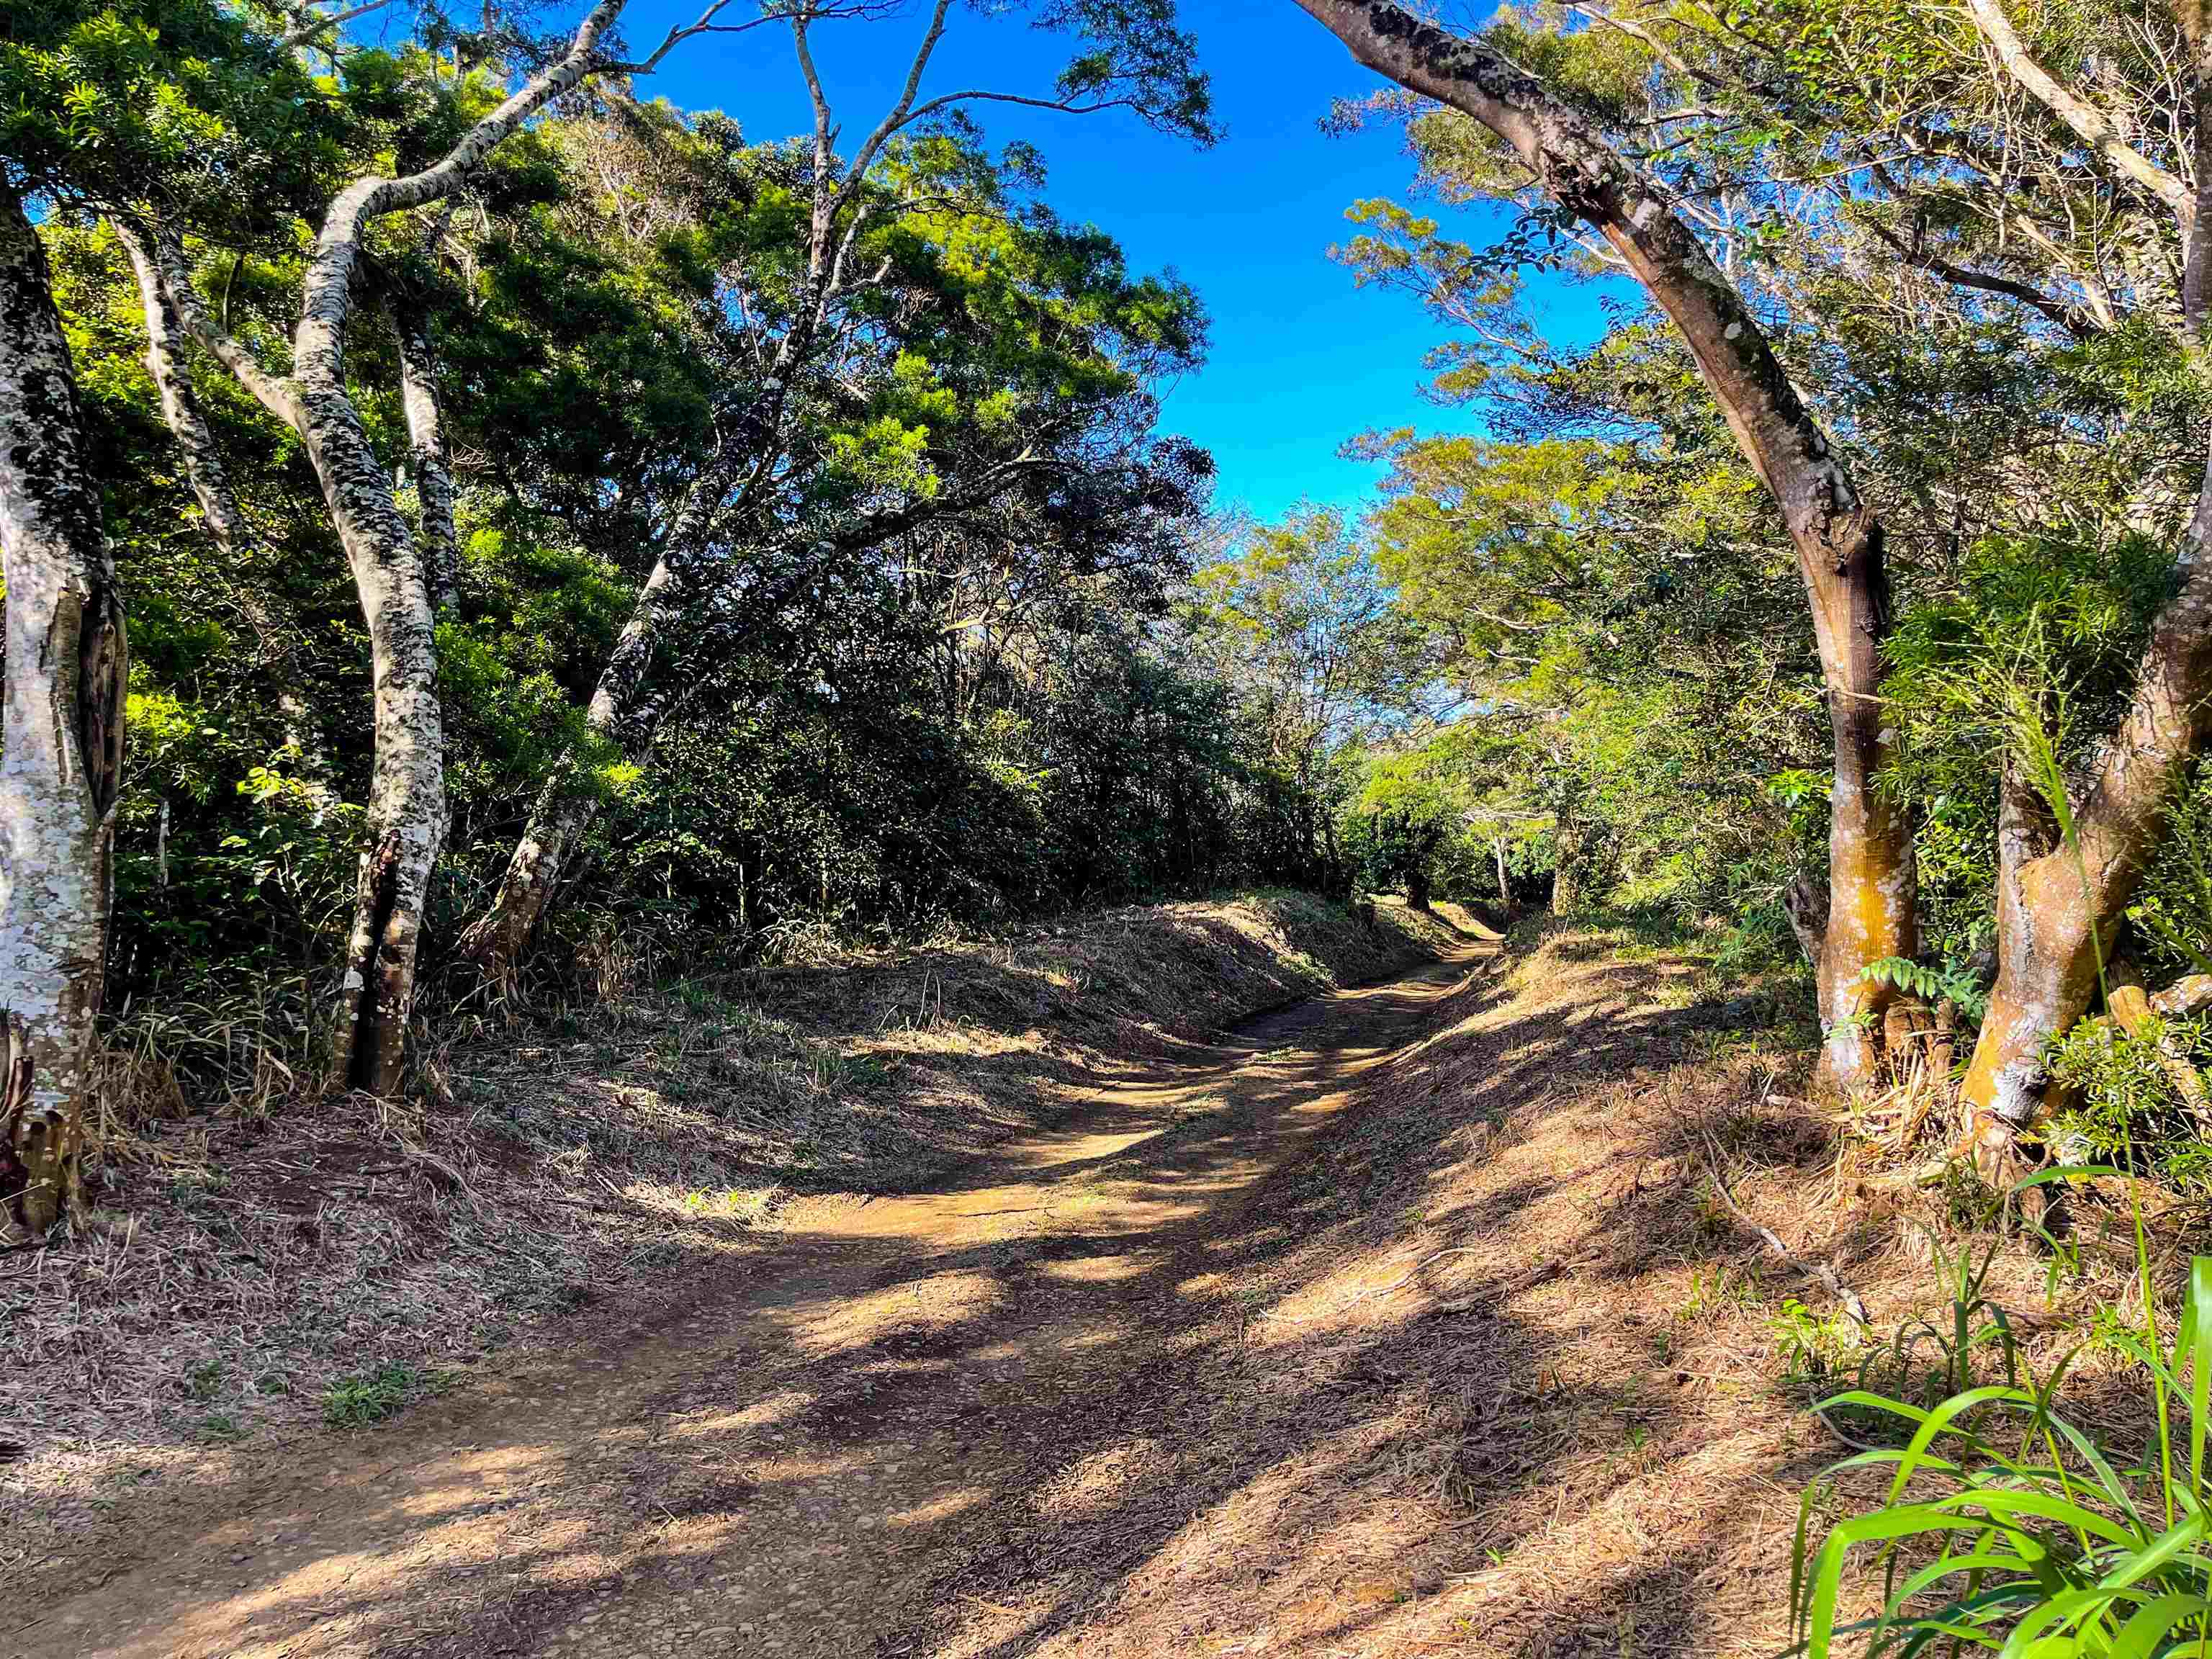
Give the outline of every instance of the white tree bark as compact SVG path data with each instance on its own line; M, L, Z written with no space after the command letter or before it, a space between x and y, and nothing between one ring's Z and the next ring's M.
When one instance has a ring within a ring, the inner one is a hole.
M44 251L14 191L0 187L0 563L6 581L5 730L0 732L0 1012L5 1070L0 1076L0 1237L45 1232L75 1199L111 908L112 814L121 774L127 656L124 624L96 486L88 471L71 361L52 299Z
M599 0L580 23L566 52L504 100L431 167L398 179L362 178L341 190L325 216L306 274L289 379L271 374L213 321L198 299L175 242L157 232L152 248L168 296L186 328L269 409L301 436L346 556L367 624L372 653L376 738L356 902L331 1030L331 1075L337 1085L388 1095L400 1089L422 926L431 877L448 827L430 573L344 383L344 342L368 229L378 218L448 197L486 155L546 105L599 65L599 41L623 9L624 0Z
M183 356L186 333L177 308L140 236L118 222L112 227L132 267L138 288L148 338L146 365L155 386L164 418L178 447L188 483L218 547L227 554L235 552L247 538L244 520Z
M441 613L458 593L460 559L455 512L455 495L443 417L434 349L427 322L416 307L400 299L388 309L398 345L403 408L409 435L409 470L416 491L419 531L433 611Z

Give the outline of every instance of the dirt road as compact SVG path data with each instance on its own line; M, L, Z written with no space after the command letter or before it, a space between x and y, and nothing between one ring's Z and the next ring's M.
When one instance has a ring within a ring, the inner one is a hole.
M1197 1504L1183 1433L1190 1369L1258 1311L1234 1266L1254 1239L1294 1235L1304 1221L1265 1202L1270 1179L1324 1135L1358 1078L1423 1035L1434 1006L1494 947L1476 946L1393 983L1322 998L1257 1020L1188 1066L1133 1068L1052 1132L1018 1141L930 1190L888 1198L805 1200L737 1281L706 1285L647 1319L601 1309L568 1360L434 1401L387 1426L273 1449L234 1480L149 1519L123 1557L87 1560L74 1598L1 1613L6 1655L279 1656L708 1654L878 1655L1030 1652L1078 1615L1084 1595L1141 1556ZM980 1648L957 1636L979 1601L999 1635ZM1127 1524L1062 1527L1121 1504ZM1168 1490L1149 1478L1172 1461L1183 1472ZM1084 1559L1056 1557L1076 1537Z

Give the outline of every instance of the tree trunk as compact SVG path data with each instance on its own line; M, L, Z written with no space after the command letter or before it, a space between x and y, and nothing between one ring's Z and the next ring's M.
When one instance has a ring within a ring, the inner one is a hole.
M434 350L427 321L417 306L400 297L387 308L398 348L403 408L409 436L409 469L416 493L422 561L433 613L442 612L453 599L459 588L460 559L455 512L455 498L438 383Z
M127 657L125 627L95 483L90 476L71 362L52 297L44 251L15 193L0 185L0 563L6 582L5 724L0 739L0 1019L4 1021L4 1073L0 1073L0 1237L42 1235L76 1200L112 906L112 809L121 778Z
M1582 848L1579 830L1564 813L1559 817L1555 833L1555 866L1551 901L1551 915L1562 917L1571 915L1579 904L1581 896L1577 879Z
M332 1031L331 1077L338 1085L387 1096L400 1090L422 926L431 878L447 828L442 715L437 693L433 605L422 556L344 383L343 349L362 224L386 181L367 180L349 187L333 205L311 263L295 347L296 422L345 553L367 623L372 658L375 742L353 924L342 969Z
M642 754L653 739L664 707L642 698L654 652L669 624L715 585L700 568L733 485L753 459L743 454L720 457L693 485L595 686L586 715L589 738L603 744L619 741L626 753ZM573 754L562 759L539 793L491 906L467 927L460 943L461 953L497 987L510 988L525 948L558 889L573 854L598 813L600 794ZM887 514L851 535L857 545L910 527L928 507ZM776 605L803 584L803 572L769 589L763 603Z
M117 222L112 227L132 267L139 289L148 340L146 365L155 386L165 420L178 447L188 483L218 548L227 555L235 553L247 538L243 517L182 356L185 333L178 310L137 234Z
M1800 399L1753 314L1675 210L1663 187L1625 161L1571 106L1479 39L1459 38L1386 0L1297 0L1370 68L1417 93L1462 110L1504 141L1550 198L1583 219L1608 243L1678 329L1741 449L1780 507L1799 556L1827 689L1834 746L1829 915L1819 980L1822 1018L1830 1029L1820 1066L1824 1079L1839 1087L1871 1081L1878 1055L1874 1032L1894 992L1862 978L1869 962L1917 952L1912 840L1905 816L1870 788L1892 743L1875 692L1889 603L1880 529L1823 430Z
M1999 827L1998 974L1963 1090L1972 1138L1983 1152L1993 1152L2038 1121L2043 1109L2043 1049L2087 1009L2125 908L2155 847L2176 785L2189 762L2212 737L2212 562L2202 553L2212 534L2212 465L2183 551L2183 586L2154 624L2130 706L2075 816L2073 843L2060 836L2046 807L2008 766Z
M331 1074L337 1085L389 1096L400 1088L420 933L431 875L447 830L442 716L437 692L433 611L422 557L354 405L340 387L312 385L303 374L301 394L306 444L354 577L370 641L374 685L375 744L353 925L343 966L332 1039Z
M1494 838L1493 843L1498 884L1501 905L1510 911L1512 902L1506 864L1504 843L1502 836Z
M562 54L471 126L434 165L398 178L360 177L337 193L325 214L306 272L289 380L270 374L199 302L175 237L156 223L151 239L163 285L187 329L269 410L301 436L349 562L369 632L374 688L375 748L356 904L332 1027L332 1080L339 1085L390 1094L400 1086L422 926L431 876L447 829L442 718L437 697L432 589L422 554L344 385L344 341L368 228L377 219L448 198L499 144L601 64L599 45L625 0L597 0ZM662 52L684 35L672 31Z
M2179 586L2154 622L2125 716L2100 755L2094 775L2072 813L2071 838L2061 834L2052 807L2029 788L2016 763L2007 766L2001 811L1997 977L1963 1090L1971 1150L1985 1171L1994 1171L2019 1132L2034 1126L2045 1111L2043 1054L2047 1043L2086 1012L2126 906L2154 848L2176 787L2190 761L2212 739L2212 446L2209 446L2198 495L2179 551ZM1976 0L1976 19L2011 73L2111 162L2156 190L2173 212L2184 249L2183 325L2201 374L2212 328L2212 239L2198 231L2212 216L2212 37L2196 8L2179 10L2190 52L2189 94L2194 116L2194 196L2165 173L2148 179L2114 136L2096 131L2097 112L2074 100L2027 57L1993 0Z

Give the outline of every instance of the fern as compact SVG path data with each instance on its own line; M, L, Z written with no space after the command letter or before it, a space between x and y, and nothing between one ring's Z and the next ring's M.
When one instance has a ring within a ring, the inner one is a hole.
M1986 1012L1987 997L1978 985L1965 970L1950 963L1934 967L1905 957L1884 957L1868 963L1858 976L1864 981L1890 986L1931 1003L1948 1000L1970 1019L1978 1021Z

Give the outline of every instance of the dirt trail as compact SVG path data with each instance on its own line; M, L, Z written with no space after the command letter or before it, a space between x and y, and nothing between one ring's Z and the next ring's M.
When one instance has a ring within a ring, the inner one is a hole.
M1103 1425L1142 1416L1225 1316L1242 1322L1250 1293L1219 1271L1250 1238L1291 1225L1254 1197L1328 1126L1358 1079L1426 1032L1437 1006L1496 947L1479 945L1394 982L1317 999L1253 1022L1192 1066L1136 1069L1106 1084L1061 1127L1011 1144L931 1190L887 1198L807 1200L773 1243L742 1263L743 1277L636 1321L604 1314L569 1358L427 1404L387 1428L277 1449L127 1533L129 1554L88 1561L74 1598L8 1608L5 1654L224 1656L933 1653L975 1585L1064 1577L1069 1564L1026 1558L1038 1507L1079 1510L1145 1480L1143 1445L1080 1457ZM1120 1565L1097 1558L1079 1564L1087 1583Z

